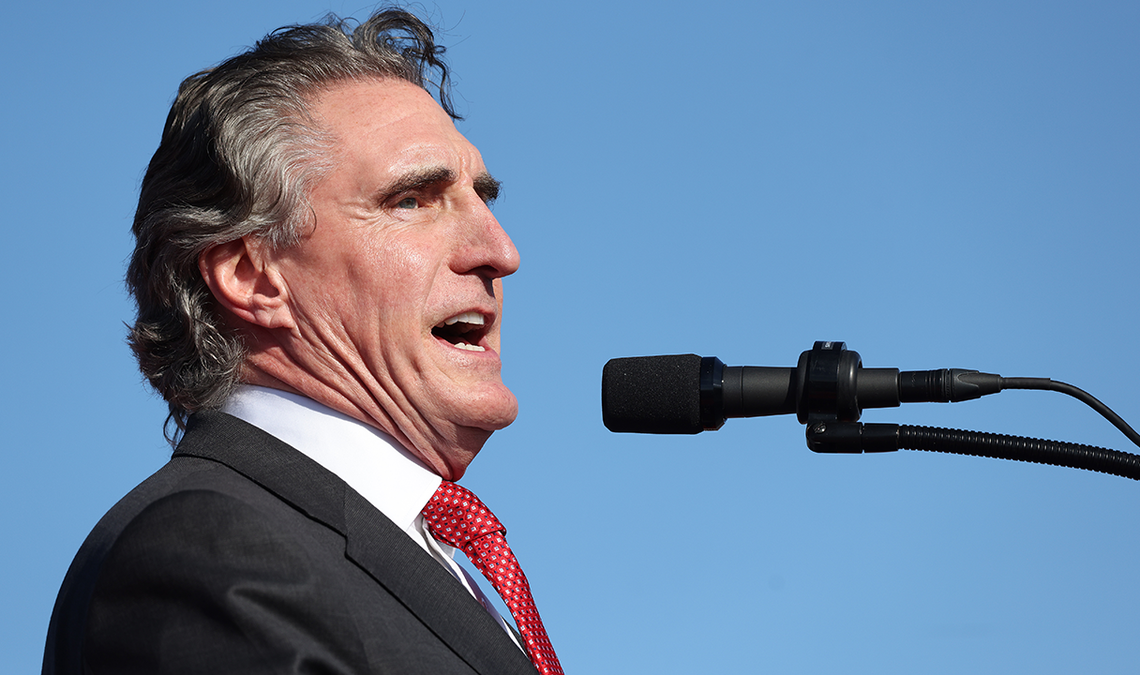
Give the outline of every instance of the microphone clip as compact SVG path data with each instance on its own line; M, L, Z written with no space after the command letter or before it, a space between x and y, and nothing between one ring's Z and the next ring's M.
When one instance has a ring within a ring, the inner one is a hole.
M854 422L859 420L862 409L859 402L856 382L862 363L859 353L847 349L844 342L826 341L817 341L811 350L801 353L796 370L797 392L796 413L800 424L831 421Z

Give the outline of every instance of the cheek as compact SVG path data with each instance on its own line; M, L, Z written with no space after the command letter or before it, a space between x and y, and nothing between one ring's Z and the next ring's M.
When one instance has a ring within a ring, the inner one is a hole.
M380 329L386 331L405 327L412 322L418 327L431 301L431 296L437 277L436 269L431 263L431 258L415 248L399 246L382 249L375 246L367 255L356 258L350 265L348 279L353 297L352 305L369 314L377 314L383 323Z
M358 281L375 286L414 286L432 265L433 255L432 249L399 229L374 238L366 238L359 242L350 260L346 261L352 273L361 277Z

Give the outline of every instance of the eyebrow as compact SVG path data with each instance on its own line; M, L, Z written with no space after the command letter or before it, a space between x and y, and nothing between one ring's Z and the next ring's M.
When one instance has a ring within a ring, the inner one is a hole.
M429 167L421 169L409 171L395 178L378 192L384 201L404 192L419 190L430 186L450 183L456 180L456 172L446 167Z
M494 178L487 172L483 172L475 177L474 182L474 189L479 196L488 204L494 202L500 194L502 183Z
M433 186L445 185L455 182L458 178L457 172L447 167L429 167L418 170L412 170L398 177L378 192L383 202L403 192L420 190ZM473 184L475 192L487 203L493 202L499 195L501 188L501 182L495 179L488 172L483 172L474 177Z

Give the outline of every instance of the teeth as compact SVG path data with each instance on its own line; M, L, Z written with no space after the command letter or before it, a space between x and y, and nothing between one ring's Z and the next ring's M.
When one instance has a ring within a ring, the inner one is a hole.
M456 343L454 346L467 351L484 352L485 348L477 345L473 345L460 342L462 343Z
M472 311L468 311L445 320L443 325L450 326L460 322L476 325L484 325L484 318L482 314Z

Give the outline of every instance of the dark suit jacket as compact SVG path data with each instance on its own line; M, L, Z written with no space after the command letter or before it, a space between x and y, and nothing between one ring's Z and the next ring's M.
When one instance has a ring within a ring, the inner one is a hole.
M49 628L43 674L199 673L206 675L249 673L465 673L535 675L532 664L477 601L446 571L401 530L341 480L283 442L242 421L221 413L196 414L170 462L113 507L94 529L75 558L60 591Z

